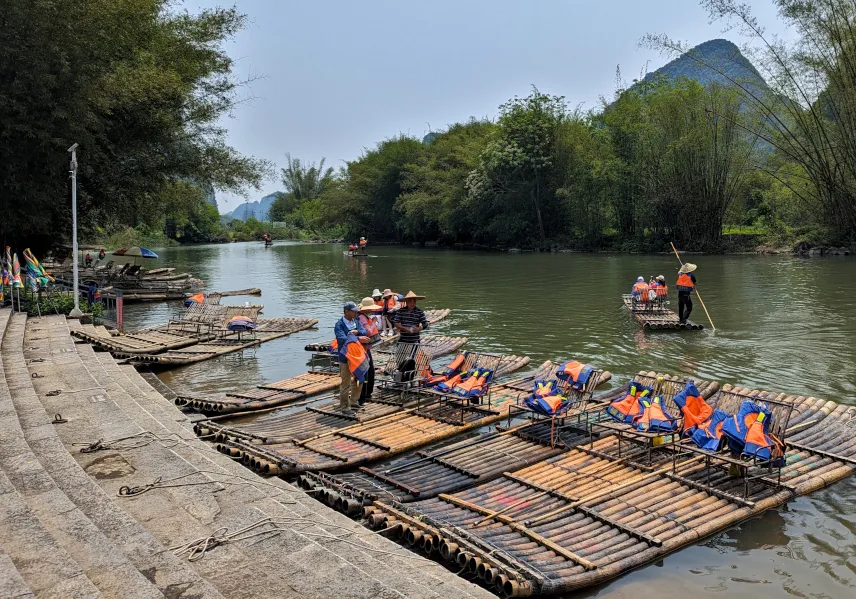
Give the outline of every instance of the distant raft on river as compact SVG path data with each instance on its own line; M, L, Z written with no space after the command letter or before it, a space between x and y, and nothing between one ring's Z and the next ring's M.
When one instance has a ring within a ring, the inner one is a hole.
M623 294L622 298L624 305L633 316L635 320L645 328L661 330L675 329L698 330L704 329L703 325L687 320L686 324L681 324L678 315L670 309L665 307L665 303L656 301L652 302L634 302L632 294Z

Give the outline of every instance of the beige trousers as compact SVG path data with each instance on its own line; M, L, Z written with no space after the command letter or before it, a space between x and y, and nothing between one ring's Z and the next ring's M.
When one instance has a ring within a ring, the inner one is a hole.
M358 406L361 389L361 385L351 374L347 363L340 363L340 374L341 378L340 391L340 408L345 409Z

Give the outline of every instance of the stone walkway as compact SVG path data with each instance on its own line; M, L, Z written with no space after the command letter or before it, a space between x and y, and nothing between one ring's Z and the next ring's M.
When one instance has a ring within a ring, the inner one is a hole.
M130 366L120 365L107 353L95 352L89 344L75 344L68 328L82 326L58 316L33 319L5 310L0 311L0 549L0 597L245 598L481 599L494 596L453 573L375 534L281 480L258 478L192 434L191 422ZM192 555L181 548L194 541L209 538L209 549ZM63 423L52 422L60 414Z

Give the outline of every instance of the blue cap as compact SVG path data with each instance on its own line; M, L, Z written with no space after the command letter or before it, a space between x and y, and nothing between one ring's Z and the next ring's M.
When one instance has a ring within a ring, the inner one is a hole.
M637 278L637 282L644 282L644 277L640 276Z
M349 301L343 306L343 310L345 310L358 311L359 307L358 306L355 302L351 301Z

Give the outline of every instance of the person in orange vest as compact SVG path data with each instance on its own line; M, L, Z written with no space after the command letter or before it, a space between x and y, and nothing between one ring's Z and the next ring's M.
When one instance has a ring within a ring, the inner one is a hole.
M696 282L696 277L693 273L697 268L696 264L686 263L681 266L676 285L678 292L678 300L679 306L678 313L680 324L686 324L692 310L693 306L691 295L695 288Z
M360 237L359 244L359 246L361 249L366 247L367 245L367 241L365 237Z
M639 276L631 291L632 298L632 302L634 305L647 302L648 298L649 285L645 281L644 276Z
M396 312L401 306L397 299L398 294L397 294L387 287L382 294L382 303L383 335L395 335L395 329L393 325L393 319Z
M366 351L369 361L369 369L364 383L361 389L358 405L362 406L367 398L371 397L374 388L375 376L375 370L371 348L381 341L380 313L382 308L376 304L372 298L368 297L362 299L359 305L358 316L358 321L365 331L365 341L361 340L362 344Z

